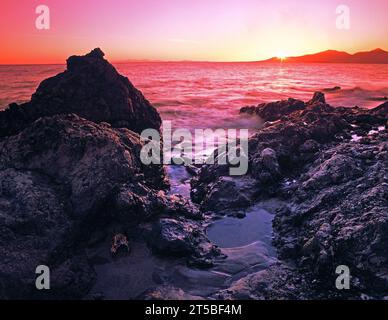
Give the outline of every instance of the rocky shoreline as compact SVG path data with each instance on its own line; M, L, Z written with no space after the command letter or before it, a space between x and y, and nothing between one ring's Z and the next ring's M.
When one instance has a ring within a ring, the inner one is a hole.
M193 265L210 263L210 258L218 254L218 249L208 241L203 228L196 220L203 218L198 209L181 197L168 194L169 183L163 166L144 166L140 160L140 151L143 145L138 134L144 128L160 128L161 120L156 110L128 80L120 75L104 58L101 50L96 49L87 55L68 58L66 71L42 82L30 102L19 106L14 104L0 114L0 229L0 297L7 299L42 298L56 299L81 298L86 296L96 280L96 275L92 263L86 253L87 249L96 242L111 242L120 234L124 240L119 246L128 243L124 251L130 251L132 240L141 238L148 243L153 250L169 255L186 257ZM39 265L48 265L51 270L51 290L38 291L35 287L35 268ZM141 228L143 223L149 223L149 228Z
M387 124L388 102L372 110L357 108L334 108L326 103L324 95L318 92L309 103L292 99L242 108L240 112L259 116L267 121L265 128L250 138L249 160L250 166L249 178L256 192L247 192L246 184L232 183L224 176L224 169L216 166L206 166L192 182L194 199L205 211L213 203L218 201L219 190L228 190L230 195L222 194L229 202L222 204L232 210L267 198L280 198L288 203L276 211L274 222L274 244L278 251L280 262L267 270L247 276L218 294L216 298L271 299L359 299L363 298L386 299L388 284L388 255L386 250L388 238L388 141ZM335 288L336 268L339 264L348 266L351 272L351 289L339 291Z
M136 297L143 299L190 299L198 298L221 299L359 299L363 297L387 298L388 186L387 166L388 158L387 124L388 102L372 110L357 108L334 108L327 104L323 93L318 93L307 103L294 99L242 108L241 113L262 117L267 123L249 141L249 174L239 178L230 177L226 166L204 165L200 169L191 168L191 199L169 192L170 183L163 165L145 166L139 159L143 144L138 133L147 128L160 129L161 121L159 114L140 92L107 61L99 48L84 56L73 56L68 59L66 71L42 82L30 101L21 105L11 104L0 116L0 299L57 299L106 298L102 295L90 294L93 287L99 283L101 260L111 264L139 253L139 259L160 259L173 263L165 268L195 275L208 289L186 291L160 274L157 281L150 279L150 288ZM261 248L249 245L244 253L221 249L211 242L205 232L210 220L223 215L243 217L247 208L269 199L278 199L283 204L276 209L273 227L278 260L255 255ZM352 273L351 290L345 292L334 289L336 265L348 265ZM35 268L39 265L49 265L51 270L51 290L38 291L35 287Z

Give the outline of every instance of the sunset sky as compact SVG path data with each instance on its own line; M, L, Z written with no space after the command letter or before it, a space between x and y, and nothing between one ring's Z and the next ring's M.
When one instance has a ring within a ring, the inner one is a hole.
M102 48L110 60L115 61L131 59L231 61L253 61L281 55L292 56L332 49L354 52L379 48L388 49L388 0L320 0L180 0L17 0L0 0L0 64L23 63L63 63L66 57L72 54L82 54L97 46ZM51 18L51 30L36 30L35 25L35 8L40 4L45 4L50 8ZM336 28L336 7L341 4L346 4L350 9L351 26L349 30L340 30Z

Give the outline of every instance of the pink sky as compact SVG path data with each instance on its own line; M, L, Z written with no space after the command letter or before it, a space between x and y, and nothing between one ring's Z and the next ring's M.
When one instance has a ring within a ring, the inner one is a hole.
M141 59L172 60L245 61L259 60L282 54L291 56L331 49L343 50L350 52L369 50L379 47L388 50L388 0L320 0L194 0L30 0L0 0L0 63L62 63L70 54L82 54L97 46L102 48L110 60ZM43 31L35 28L35 7L40 4L46 4L51 10L51 29ZM335 8L341 4L349 5L351 12L351 30L337 30Z

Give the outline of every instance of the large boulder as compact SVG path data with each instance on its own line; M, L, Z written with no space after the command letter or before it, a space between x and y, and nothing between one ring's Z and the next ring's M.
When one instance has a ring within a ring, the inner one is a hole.
M163 254L172 255L178 257L189 257L188 262L192 265L198 267L210 267L213 263L213 259L221 254L220 250L213 244L209 240L204 232L204 228L201 224L194 221L188 221L184 219L162 218L155 224L149 237L149 243L155 252Z
M265 148L265 149L261 151L260 155L253 162L252 175L265 185L266 184L276 182L281 175L280 168L277 157L276 153L273 149L269 148Z
M99 49L95 49L84 56L72 56L67 61L67 70L51 78L44 80L32 96L31 101L21 105L11 104L7 110L0 113L0 137L15 135L31 123L41 117L73 113L97 123L106 122L117 128L127 128L138 133L145 129L151 128L159 130L162 121L157 111L131 83L127 78L119 74L116 70L104 57L104 53Z
M201 178L192 180L193 189L191 194L194 200L198 199L202 210L206 212L212 212L223 215L236 215L238 216L242 214L240 209L248 207L252 204L259 189L255 180L248 177L239 177L241 178L222 176L212 183L204 185L206 189L201 191L205 192L205 198L200 196L200 192L196 187L197 184L199 188L203 188L203 184Z
M144 166L140 160L140 152L142 144L138 135L126 129L114 130L107 124L97 124L74 115L62 115L38 120L18 135L11 137L0 142L0 148L2 152L0 156L0 168L14 168L18 170L28 170L38 172L45 175L63 186L67 186L73 205L78 209L79 215L98 205L97 202L107 196L112 189L123 183L139 180L145 176L156 187L161 187L165 182L163 166Z
M84 250L89 238L101 222L122 224L122 216L117 208L120 191L125 188L127 194L133 201L132 207L127 207L126 218L127 224L136 224L160 213L157 209L166 207L170 205L162 194L153 202L144 197L140 190L149 189L157 198L158 190L166 187L163 166L150 166L145 168L140 161L140 150L142 146L139 135L127 129L114 129L108 124L97 124L74 115L58 115L47 118L41 118L16 135L0 141L0 251L2 258L0 264L0 298L40 298L44 297L57 298L81 298L86 294L94 280L94 272L85 255ZM35 290L35 268L39 265L49 265L52 275L51 289L46 292ZM143 217L138 211L138 206L144 207ZM155 207L154 202L161 203Z

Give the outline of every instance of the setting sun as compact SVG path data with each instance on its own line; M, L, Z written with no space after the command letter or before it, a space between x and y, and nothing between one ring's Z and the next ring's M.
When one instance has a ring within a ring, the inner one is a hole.
M285 61L283 60L287 59L287 54L283 53L279 53L275 56L282 61Z
M43 301L118 301L129 302L133 319L185 318L211 316L247 317L262 310L264 299L273 314L273 300L297 303L308 300L325 302L388 300L388 211L386 174L388 169L388 0L195 0L0 0L0 231L0 302L37 301L37 308Z

